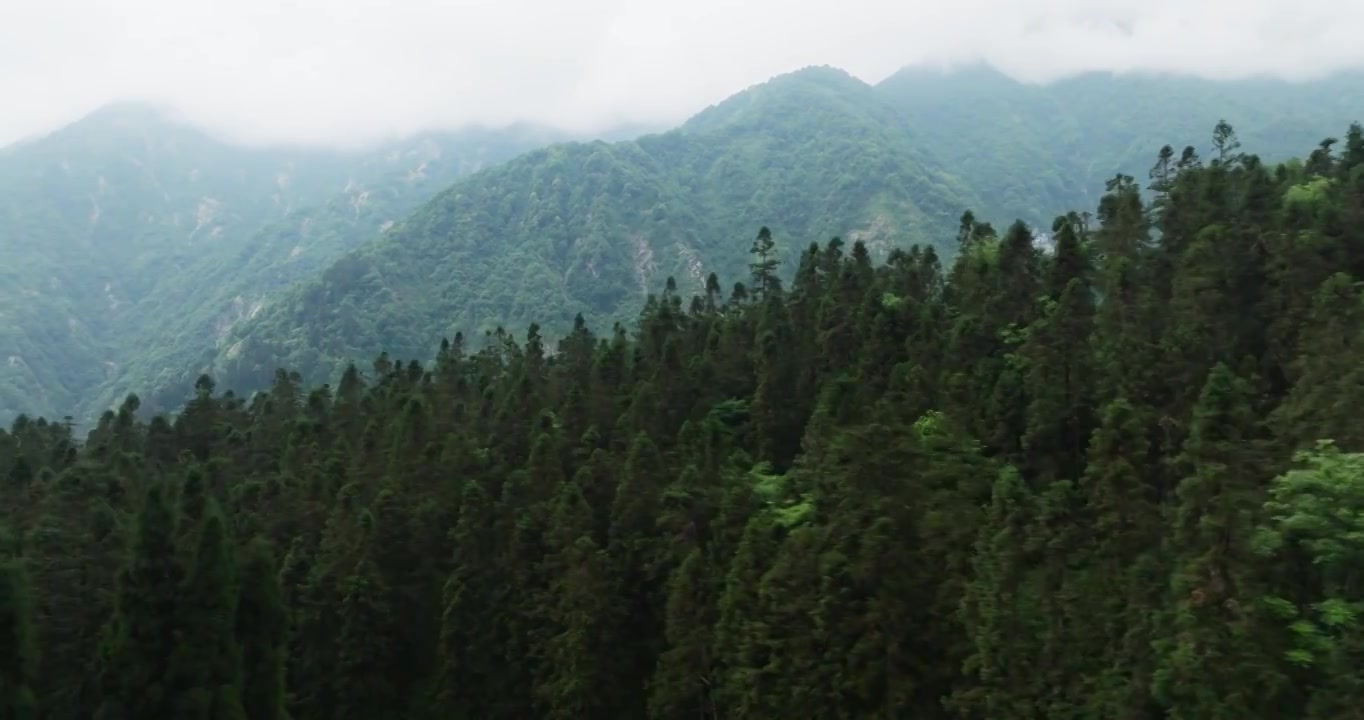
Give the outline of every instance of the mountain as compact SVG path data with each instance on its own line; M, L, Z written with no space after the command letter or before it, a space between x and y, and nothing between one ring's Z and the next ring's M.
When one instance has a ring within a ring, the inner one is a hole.
M388 146L359 160L337 187L338 192L323 202L295 210L255 231L239 243L225 244L165 281L142 302L143 317L125 326L135 352L129 353L82 409L88 413L117 404L128 392L143 391L150 408L162 407L161 395L179 400L195 379L185 372L203 361L233 324L254 315L278 292L299 281L313 277L339 256L382 235L398 221L462 176L564 136L534 127L512 127L498 130L479 129L448 133L429 133Z
M812 67L757 85L699 113L674 131L622 143L570 144L540 150L460 182L388 232L383 239L339 260L320 277L298 287L225 336L213 361L187 370L179 386L202 370L238 389L263 387L279 365L303 370L310 379L334 378L348 361L366 362L381 351L405 358L431 357L430 338L462 333L476 341L498 325L516 333L534 321L551 337L567 329L577 313L596 324L630 320L670 276L684 295L699 289L710 271L727 284L746 278L749 245L758 225L774 229L787 272L803 245L836 235L863 243L879 258L892 246L923 242L951 255L961 213L969 208L1000 227L1020 218L1045 230L1058 213L1093 210L1106 180L1123 171L1143 181L1162 144L1191 145L1206 154L1214 126L1225 117L1266 160L1293 158L1364 113L1364 77L1348 74L1313 83L1268 81L1220 82L1168 76L1091 74L1044 86L1021 83L989 68L904 71L872 87L832 67Z
M1337 154L1291 168L1233 154L1179 167L1150 206L1131 182L1114 183L1097 218L1057 224L1054 252L1041 253L1024 227L968 234L952 263L911 251L882 264L830 241L807 250L786 293L686 305L682 295L661 296L630 328L577 326L555 347L530 334L473 351L453 345L430 364L374 363L374 373L346 372L336 386L305 385L287 370L251 399L204 386L177 414L143 421L128 402L80 437L62 423L19 421L0 431L0 701L5 720L218 720L643 719L1037 720L1050 719L1359 720L1364 639L1364 424L1364 129L1352 127Z
M16 411L71 413L80 397L104 376L117 354L114 328L163 278L179 272L206 249L325 196L325 177L343 172L343 163L331 154L305 151L244 150L219 143L192 128L166 121L151 108L119 104L101 110L49 136L12 146L0 154L0 303L0 417Z
M746 89L667 132L628 139L638 128L602 135L618 141L551 144L563 134L528 127L426 134L363 152L231 146L137 105L109 107L58 133L0 150L0 251L0 421L22 412L89 419L136 391L150 412L176 407L204 371L242 392L263 386L281 364L330 378L349 361L366 362L383 349L405 357L430 357L429 338L463 332L475 338L500 325L517 332L536 320L551 337L568 328L577 314L599 323L631 319L671 275L684 293L699 287L712 270L727 285L747 278L748 248L759 225L772 227L788 274L800 247L836 235L864 242L875 256L916 241L954 253L958 218L968 208L1000 228L1018 217L1045 230L1060 212L1093 210L1105 181L1121 171L1143 183L1161 145L1194 146L1206 156L1213 125L1223 118L1268 162L1302 155L1364 114L1364 76L1349 73L1306 84L1259 79L1224 82L1161 75L1089 74L1047 85L1021 83L982 65L943 71L910 68L872 86L830 67L810 67Z
M1219 81L1174 75L1139 73L1087 73L1044 85L1020 82L986 65L949 69L907 68L880 82L875 88L928 142L947 168L987 201L980 214L996 222L1024 221L1047 228L1054 216L1071 210L1093 210L1107 180L1122 171L1144 184L1160 147L1170 143L1177 154L1186 145L1205 152L1215 123L1224 119L1233 125L1243 145L1269 163L1299 157L1329 135L1342 132L1349 122L1364 119L1364 72L1341 73L1317 81L1297 83L1265 78Z
M229 387L260 387L281 364L317 378L331 377L350 361L387 351L399 357L429 357L431 336L480 335L499 326L516 331L538 321L553 335L569 327L577 313L598 324L631 319L670 276L684 293L700 291L712 271L728 282L743 280L752 236L760 225L770 225L780 239L780 256L790 263L808 240L840 235L883 255L892 245L950 238L963 210L981 202L926 152L927 145L870 86L841 71L821 66L782 76L707 109L674 131L618 143L572 143L538 150L459 182L386 233L380 241L348 255L229 333L211 369Z
M532 126L429 134L361 152L283 147L251 148L225 143L145 105L119 104L103 108L59 131L0 150L0 328L0 419L20 413L84 416L132 387L165 384L164 367L185 367L194 351L212 347L215 336L274 290L311 274L374 235L382 225L400 218L460 176L565 136Z

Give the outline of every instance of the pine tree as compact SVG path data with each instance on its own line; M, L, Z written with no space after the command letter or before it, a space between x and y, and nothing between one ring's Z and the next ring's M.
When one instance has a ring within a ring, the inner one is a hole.
M495 555L497 545L492 502L476 480L464 482L459 520L451 534L453 569L444 587L436 687L436 707L443 717L464 718L505 717L495 712L500 694L515 691L506 685L497 613L506 610L497 604L499 568Z
M242 657L235 633L236 599L235 569L232 557L232 543L220 511L215 504L209 503L198 535L194 563L180 593L175 621L177 641L168 676L176 717L210 720L234 720L246 718L241 700Z
M1089 450L1089 463L1083 482L1090 541L1081 549L1080 565L1075 572L1078 610L1084 616L1095 657L1103 658L1085 703L1096 716L1119 718L1146 718L1156 713L1149 696L1152 661L1150 645L1153 632L1150 609L1162 602L1161 583L1169 575L1159 551L1162 532L1159 501L1151 469L1144 414L1121 398L1106 405Z
M780 289L780 280L776 271L780 261L775 255L775 242L769 229L765 225L759 231L750 250L754 258L749 267L752 280L751 288L755 293L758 300Z
M1180 462L1189 471L1177 486L1177 501L1167 547L1174 566L1166 616L1158 643L1158 662L1153 688L1172 718L1209 720L1276 716L1282 712L1274 700L1284 681L1257 638L1256 602L1261 593L1255 573L1251 537L1256 509L1263 503L1261 445L1245 382L1220 363L1212 369L1198 401L1189 439Z
M390 609L385 603L386 589L372 561L365 556L343 580L338 611L340 626L336 628L338 652L336 674L332 679L336 701L336 719L341 720L388 720L400 717L399 698L391 685L387 671L395 656L394 641L388 631L394 621Z
M561 487L547 534L551 553L544 561L548 587L542 603L547 628L536 654L542 660L535 690L541 704L541 716L548 718L577 718L609 715L613 689L609 682L609 654L603 646L607 628L612 625L609 567L606 557L592 538L593 522L592 514L577 482L569 482Z
M961 621L973 647L964 669L972 683L956 692L952 705L965 717L1043 717L1042 701L1033 672L1037 669L1035 644L1039 641L1044 620L1028 572L1027 538L1033 521L1035 501L1016 472L1007 468L996 481L987 517L975 545L974 579L968 584L961 608Z
M258 537L248 545L241 566L240 590L237 601L235 624L236 640L241 650L241 698L245 717L251 720L286 720L285 664L286 660L289 619L270 545Z
M649 718L664 720L676 717L717 718L717 710L713 696L717 679L713 643L711 632L716 619L716 607L710 572L703 552L698 548L692 550L674 572L669 584L666 611L666 632L667 648L659 657L658 668L650 687Z
M184 571L174 543L175 523L161 484L152 484L146 492L137 519L129 563L119 576L115 614L107 631L101 671L103 699L96 717L102 720L128 720L151 717L170 717L176 700L168 683L171 660L177 649L176 626L179 615L178 598Z
M26 575L18 559L0 557L0 720L36 720L39 716L37 699L32 689L37 667L37 652L32 622L30 599Z

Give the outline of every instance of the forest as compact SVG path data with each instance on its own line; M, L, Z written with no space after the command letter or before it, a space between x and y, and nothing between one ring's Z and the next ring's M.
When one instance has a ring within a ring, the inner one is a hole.
M1357 124L1293 162L1270 165L1242 148L1231 126L1218 123L1209 152L1161 147L1146 178L1113 176L1094 210L1057 216L1044 243L1021 221L999 230L965 212L950 257L927 245L893 250L879 263L864 243L819 239L783 267L780 238L764 226L751 241L747 277L706 277L703 292L685 297L673 281L647 301L633 326L592 327L582 319L551 347L539 329L442 338L433 363L383 354L324 386L281 368L267 391L240 396L203 375L179 412L143 420L134 394L80 438L70 422L20 416L0 440L0 719L378 720L576 718L1067 718L1212 720L1364 718L1364 424L1364 130Z

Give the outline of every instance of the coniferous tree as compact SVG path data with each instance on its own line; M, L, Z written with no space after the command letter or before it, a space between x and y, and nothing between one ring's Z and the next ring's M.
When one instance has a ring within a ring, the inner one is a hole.
M25 626L40 648L37 667L16 638L0 647L0 711L61 720L177 717L348 718L702 717L1353 718L1363 704L1356 668L1364 652L1359 566L1361 326L1364 273L1364 129L1322 141L1303 161L1271 166L1241 149L1228 123L1218 123L1206 164L1193 148L1162 147L1150 172L1150 203L1129 175L1110 180L1094 214L1071 212L1056 219L1049 250L1020 222L1001 234L966 212L948 268L933 248L883 249L867 240L808 245L793 273L783 273L770 231L751 246L752 271L728 298L715 275L658 281L636 322L595 336L585 307L568 332L528 325L444 341L432 366L390 353L319 388L247 342L233 368L270 389L242 399L203 376L175 418L153 417L135 394L104 414L82 443L70 422L21 417L0 433L0 556L0 631L17 638ZM321 334L299 334L292 359L341 359L355 322L345 319L333 350L309 347ZM17 612L10 588L21 562L33 612ZM616 271L599 263L588 274L608 283Z
M241 702L242 657L235 630L237 604L235 570L232 554L232 543L219 510L212 503L207 507L197 538L194 560L180 594L176 609L176 648L171 659L168 686L174 697L172 702L177 717L211 720L235 720L246 717Z
M251 720L286 720L285 669L288 633L288 615L271 548L263 539L257 538L248 544L240 569L240 591L237 599L235 623L236 640L241 650L241 703L245 717Z
M161 485L153 484L145 493L136 521L129 563L119 575L115 613L106 632L101 671L101 705L96 716L102 720L130 720L134 718L171 716L176 699L168 679L177 646L176 628L179 590L185 573L174 543L175 520Z
M37 720L39 708L33 687L37 665L37 651L32 623L30 599L26 576L18 560L0 555L0 649L0 702L0 718L7 720Z
M1168 549L1173 563L1168 606L1155 675L1155 690L1174 718L1220 718L1273 716L1281 712L1276 699L1284 679L1258 639L1257 600L1262 592L1256 576L1251 539L1256 509L1264 502L1260 436L1251 410L1248 385L1221 363L1211 370L1195 411L1190 438L1180 462L1189 473L1179 482Z

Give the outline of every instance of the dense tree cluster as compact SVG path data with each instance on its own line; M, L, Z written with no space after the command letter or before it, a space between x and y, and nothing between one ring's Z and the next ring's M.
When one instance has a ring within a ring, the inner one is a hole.
M1364 717L1364 625L1364 429L1355 419L1364 394L1364 132L1324 142L1305 162L1269 167L1240 150L1230 127L1219 124L1210 156L1164 148L1151 174L1147 201L1132 177L1115 176L1094 213L1057 217L1045 248L1021 222L1001 233L965 214L956 258L946 266L930 248L895 252L878 266L862 243L811 245L788 276L773 261L771 233L758 234L750 276L726 292L712 274L702 295L685 300L672 286L649 301L633 334L618 326L600 338L581 322L551 350L534 325L522 340L494 332L476 349L456 336L429 367L381 356L367 374L352 366L338 384L309 390L289 371L249 400L218 393L207 376L178 416L140 422L133 396L77 443L69 425L20 418L0 444L0 718L391 720L437 718L1331 718Z

